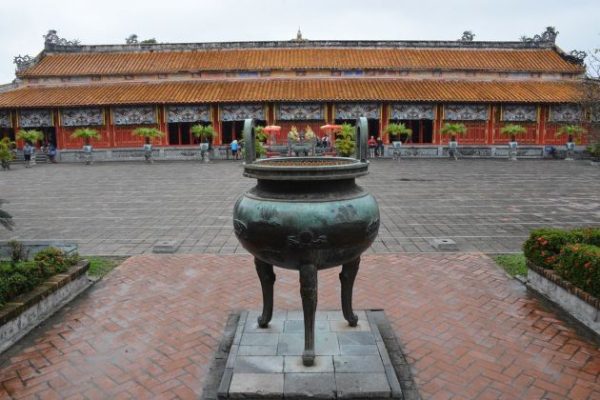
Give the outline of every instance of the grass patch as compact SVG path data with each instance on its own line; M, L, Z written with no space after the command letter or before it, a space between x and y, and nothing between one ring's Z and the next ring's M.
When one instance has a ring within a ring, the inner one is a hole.
M509 275L513 277L517 275L527 276L527 269L525 260L525 256L521 253L516 254L510 254L498 255L493 257L497 264L501 266Z
M81 257L90 261L90 265L88 273L91 276L100 278L104 276L124 261L127 257L109 257L91 256Z

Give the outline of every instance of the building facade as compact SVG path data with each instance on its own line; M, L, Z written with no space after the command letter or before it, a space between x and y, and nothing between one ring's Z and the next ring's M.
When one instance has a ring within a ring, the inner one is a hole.
M282 129L277 141L283 141L292 126L310 126L316 133L323 124L351 122L361 115L369 119L369 135L380 136L389 143L385 128L391 122L403 122L413 130L412 143L416 145L441 145L449 140L439 133L444 122L463 122L469 130L460 141L465 144L487 146L506 144L508 139L499 133L503 125L517 122L528 129L518 142L531 145L557 145L565 142L566 137L556 137L556 131L564 124L585 124L594 116L580 106L580 80L585 71L581 58L566 54L555 45L554 38L520 42L428 41L312 41L299 38L290 41L171 44L83 45L61 39L52 30L46 37L44 50L36 57L17 57L16 82L0 91L0 136L13 137L19 129L38 129L60 149L76 149L82 146L81 139L71 139L72 132L79 127L94 127L101 133L101 139L94 143L95 148L134 148L142 145L142 139L130 134L138 126L155 126L167 134L154 143L163 146L192 146L197 142L189 131L192 124L212 124L217 132L214 144L227 144L241 134L243 120L250 117L265 125L280 125Z

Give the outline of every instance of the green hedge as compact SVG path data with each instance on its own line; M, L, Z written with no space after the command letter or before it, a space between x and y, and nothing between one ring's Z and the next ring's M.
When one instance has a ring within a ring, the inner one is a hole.
M558 264L555 268L556 273L564 279L595 297L600 298L600 247L588 244L574 243L576 244L568 244L563 247L559 256L559 260Z
M573 243L579 243L600 246L600 228L595 228L589 227L587 228L579 228L569 231L556 228L544 228L533 230L523 246L524 256L531 262L540 267L550 269L554 269L558 264L560 251L565 245Z
M56 274L64 272L71 266L75 264L79 261L79 255L67 256L59 249L50 247L41 251L35 256L34 261L25 261L0 263L0 304L7 302L19 295L28 292L43 282L49 277Z

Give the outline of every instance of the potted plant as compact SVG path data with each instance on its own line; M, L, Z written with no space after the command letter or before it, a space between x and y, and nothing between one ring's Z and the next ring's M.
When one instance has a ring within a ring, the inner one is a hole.
M27 168L32 165L36 165L35 154L35 147L38 142L44 138L43 132L36 130L20 130L15 137L19 140L23 140L25 143L23 150L25 159L25 165Z
M404 123L391 123L386 127L386 131L392 139L393 151L393 158L397 160L400 156L400 151L402 143L406 143L408 137L412 135L412 129L406 127ZM395 140L399 137L400 141Z
M13 150L16 142L11 141L8 137L4 137L4 138L0 140L0 161L2 170L10 170L10 161L14 159L14 155Z
M296 126L292 126L288 134L288 141L290 148L290 153L293 152L297 157L301 154L308 155L308 148L304 144L304 134L298 131Z
M449 156L455 160L459 159L458 158L458 147L457 136L466 134L467 130L466 126L462 123L445 123L441 130L441 134L450 136L449 142L448 144Z
M508 154L509 160L516 161L517 159L517 150L518 144L516 140L516 136L522 134L526 132L526 128L520 125L516 124L507 124L499 130L501 134L510 136L509 149Z
M77 128L71 135L72 138L82 138L84 141L83 151L86 165L92 164L93 160L93 149L90 143L90 139L100 139L100 134L96 129L88 128Z
M584 128L578 125L563 125L556 133L555 137L560 137L564 135L568 136L566 145L566 156L565 160L572 161L575 147L574 137L578 139L587 131Z
M265 133L264 128L263 126L257 126L255 129L255 155L257 158L261 158L265 156L266 155L266 151L265 144L268 138L267 134Z
M153 163L152 154L152 147L151 140L157 138L163 137L165 133L156 128L141 127L136 129L131 133L135 136L139 136L144 138L144 147L143 145L145 161L149 163Z
M351 157L355 152L355 128L349 124L345 123L341 125L341 129L336 138L335 143L335 147L338 154L343 157Z
M205 125L197 124L192 126L190 130L193 135L198 138L201 142L200 144L201 156L204 162L209 162L208 149L209 151L209 142L217 135L212 125Z

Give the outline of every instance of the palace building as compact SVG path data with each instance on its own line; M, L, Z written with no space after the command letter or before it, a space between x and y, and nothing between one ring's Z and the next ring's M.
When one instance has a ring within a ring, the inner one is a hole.
M226 144L239 137L244 119L251 117L263 125L278 125L282 127L279 140L283 142L292 125L302 128L308 125L318 134L320 125L353 121L360 115L368 118L370 136L381 136L389 143L385 130L389 122L403 122L413 130L412 145L441 145L448 139L439 134L444 122L463 122L469 130L460 142L476 146L506 145L508 138L500 135L501 126L508 123L520 123L528 132L518 139L521 144L535 145L562 144L567 138L554 136L561 124L586 123L592 116L580 107L580 81L585 71L582 58L564 52L555 45L555 33L520 42L436 41L315 41L298 38L288 41L161 44L84 45L59 38L54 30L45 36L45 47L37 57L20 56L15 59L17 70L15 83L0 88L0 136L13 137L19 129L38 129L60 149L77 149L82 147L82 139L71 139L71 133L78 127L95 127L102 137L94 143L94 148L138 148L144 141L130 133L138 126L156 126L167 134L155 143L161 146L193 146L196 140L190 133L191 124L213 124L217 134L214 145Z

